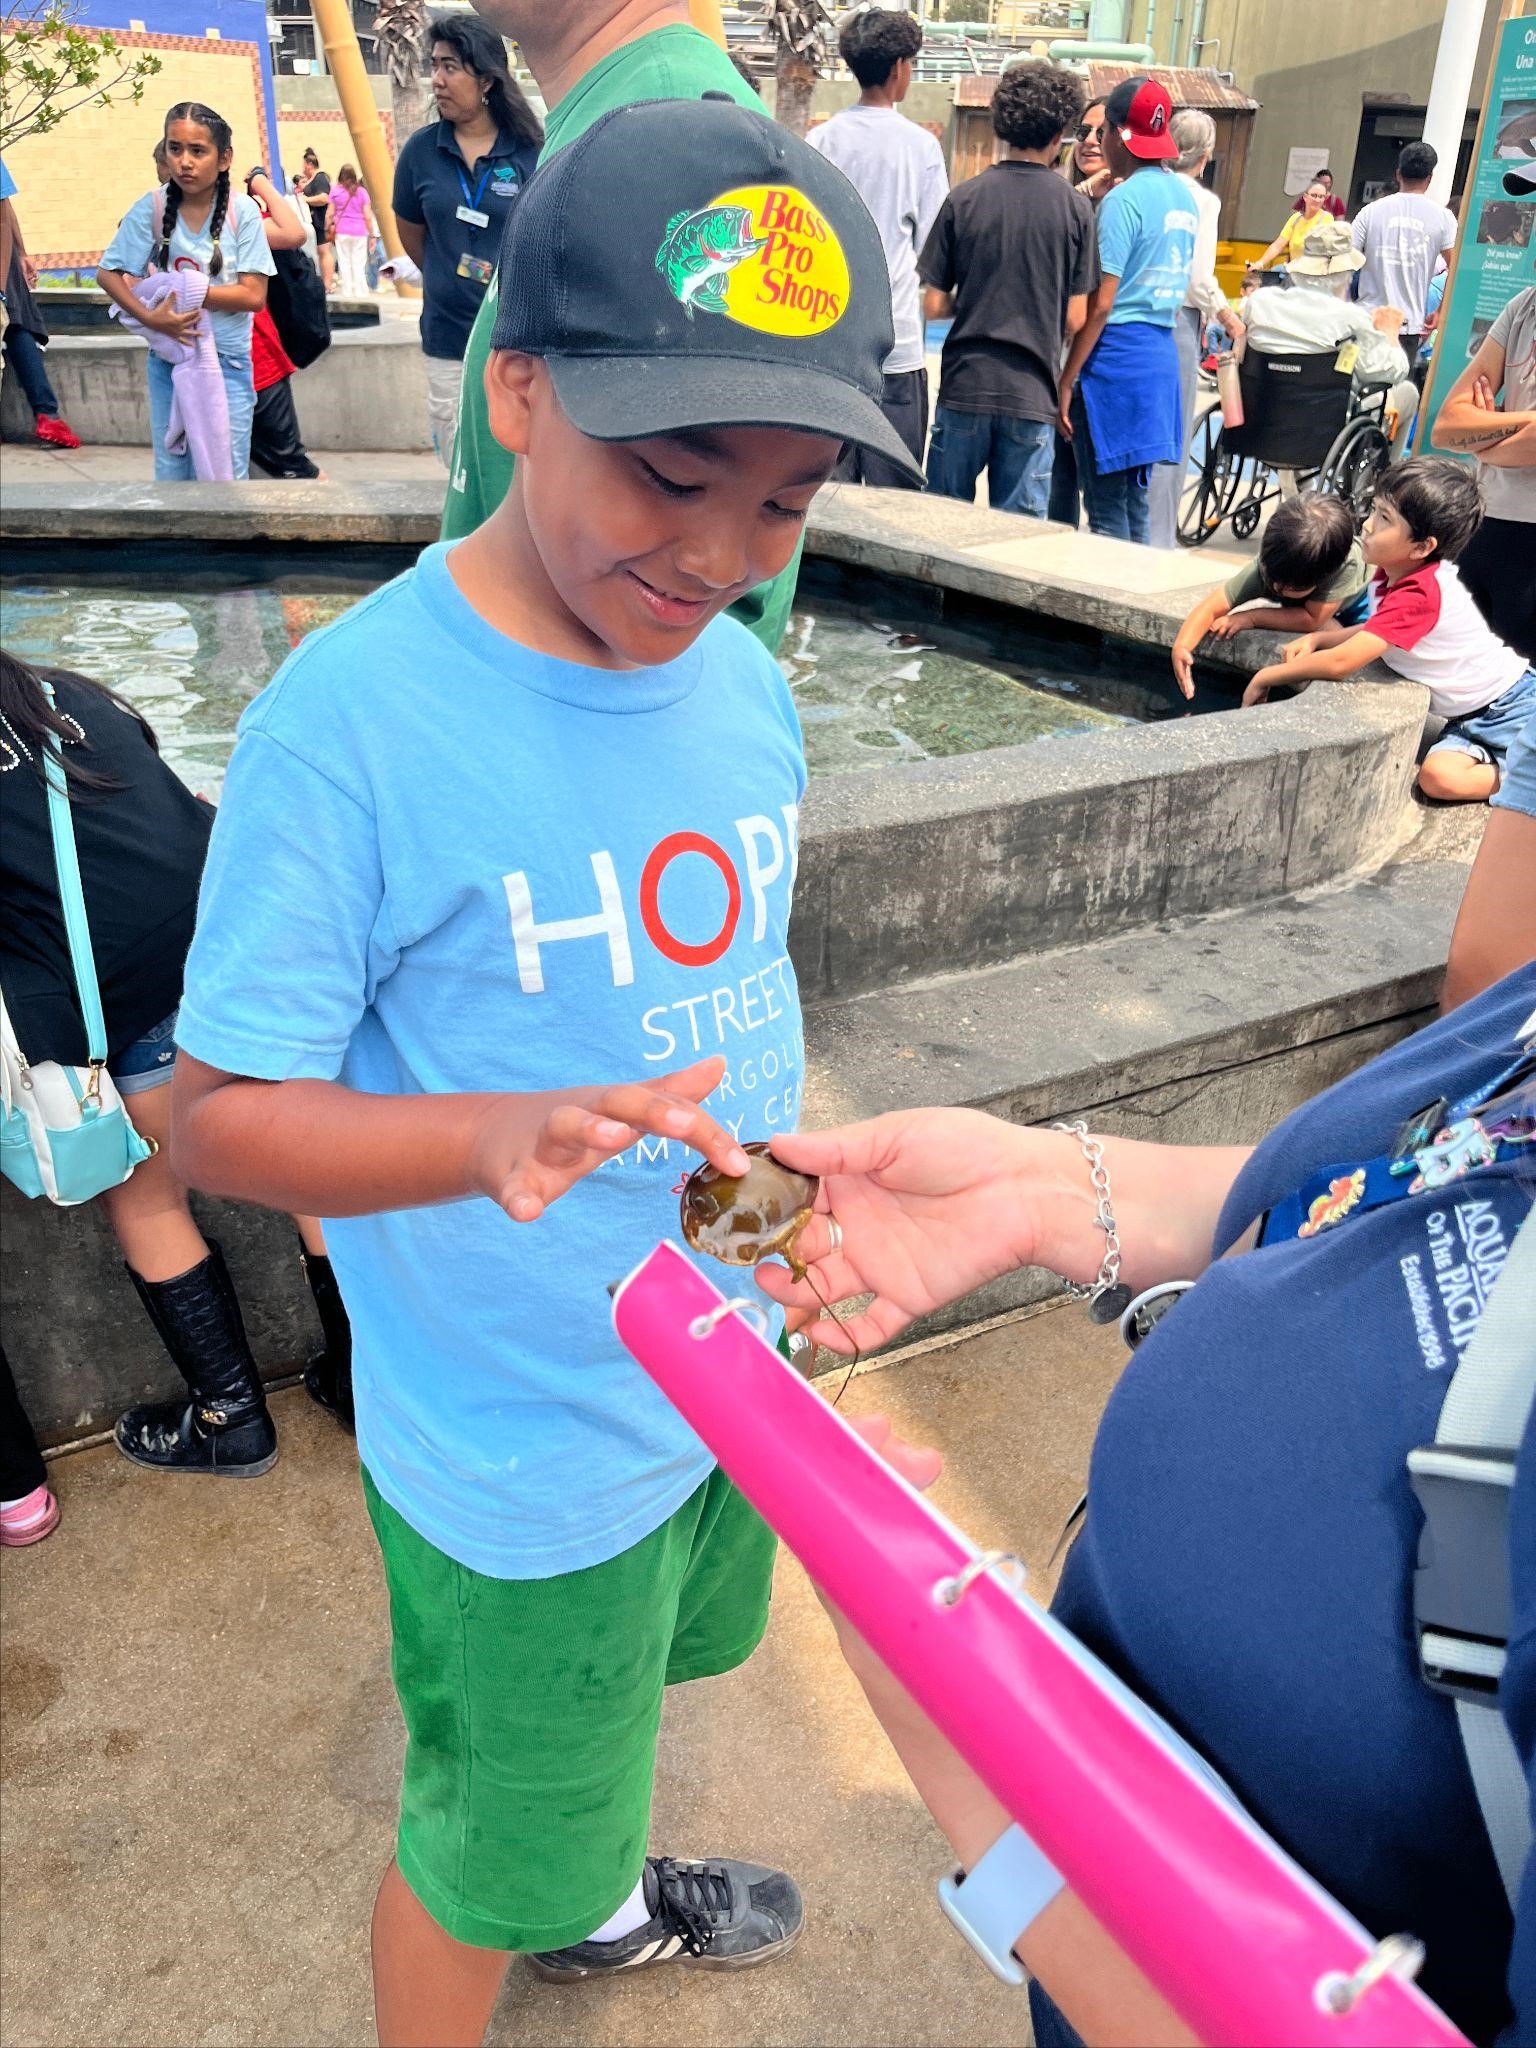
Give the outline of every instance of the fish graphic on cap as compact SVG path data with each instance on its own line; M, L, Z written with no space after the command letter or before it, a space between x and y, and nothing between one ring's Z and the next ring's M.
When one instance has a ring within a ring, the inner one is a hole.
M668 222L655 264L691 320L696 306L714 314L725 314L725 280L738 264L763 251L768 241L751 236L751 212L744 206L722 205L676 214Z

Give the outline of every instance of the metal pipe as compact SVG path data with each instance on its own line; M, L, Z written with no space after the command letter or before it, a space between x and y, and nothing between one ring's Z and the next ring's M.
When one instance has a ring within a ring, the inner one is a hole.
M1060 38L1047 45L1047 55L1054 62L1069 62L1077 60L1132 64L1151 64L1154 60L1151 44L1107 43L1090 43Z
M1129 0L1091 0L1087 25L1087 37L1096 42L1122 42L1126 40L1128 28Z
M1436 149L1439 160L1427 196L1444 205L1450 194L1458 158L1487 0L1447 0L1423 129L1423 139Z
M1172 21L1170 29L1168 62L1175 66L1180 63L1179 46L1184 14L1184 0L1174 0Z
M1155 53L1155 40L1157 5L1157 0L1148 0L1147 16L1144 28L1145 44L1149 51ZM1148 61L1156 61L1155 54Z
M348 0L312 0L312 13L321 35L327 66L333 78L357 158L362 181L366 184L375 218L389 257L404 256L392 205L393 165L364 65ZM416 296L414 289L396 284L400 296Z
M1197 62L1196 49L1203 47L1205 40L1203 33L1206 13L1206 0L1194 0L1191 11L1189 41L1184 62L1192 67Z

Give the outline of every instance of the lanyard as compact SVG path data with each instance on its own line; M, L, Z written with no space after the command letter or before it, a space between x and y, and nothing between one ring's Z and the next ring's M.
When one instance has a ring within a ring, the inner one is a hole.
M1439 1189L1514 1157L1519 1148L1536 1143L1536 1115L1496 1106L1496 1099L1531 1067L1532 1055L1524 1050L1488 1084L1450 1104L1436 1102L1405 1126L1394 1153L1361 1163L1346 1161L1323 1167L1267 1213L1258 1240L1263 1246L1287 1239L1312 1237L1353 1215L1364 1214L1405 1197Z
M466 207L477 213L482 211L482 203L489 184L494 166L488 162L482 174L472 197L468 176L461 160L454 163Z

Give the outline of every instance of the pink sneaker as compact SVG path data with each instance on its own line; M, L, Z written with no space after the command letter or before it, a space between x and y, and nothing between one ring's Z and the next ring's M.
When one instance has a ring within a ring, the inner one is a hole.
M39 1542L51 1533L60 1519L59 1503L45 1483L17 1502L0 1503L0 1546L21 1547Z

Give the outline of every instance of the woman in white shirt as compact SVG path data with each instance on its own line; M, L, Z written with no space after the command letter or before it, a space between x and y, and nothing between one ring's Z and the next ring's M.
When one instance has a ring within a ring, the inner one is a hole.
M1194 418L1202 333L1207 318L1217 319L1234 339L1241 327L1214 275L1221 201L1201 180L1216 144L1214 120L1201 110L1186 109L1174 115L1170 130L1180 152L1170 168L1192 189L1199 220L1186 300L1173 326L1179 364L1183 411L1185 463L1159 465L1153 470L1149 498L1152 546L1174 548L1178 514Z

